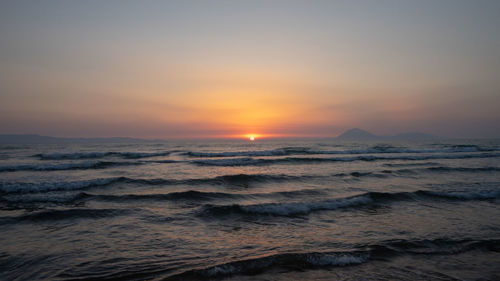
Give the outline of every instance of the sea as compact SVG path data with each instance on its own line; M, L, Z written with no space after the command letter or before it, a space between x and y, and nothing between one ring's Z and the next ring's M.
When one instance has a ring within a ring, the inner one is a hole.
M136 143L76 143L19 145L0 145L0 280L500 280L500 140L355 141L341 141L333 139L283 140L259 139L254 141L244 140L209 140Z

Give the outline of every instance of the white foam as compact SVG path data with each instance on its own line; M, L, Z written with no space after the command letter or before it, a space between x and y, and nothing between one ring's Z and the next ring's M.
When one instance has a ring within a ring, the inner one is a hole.
M194 163L203 165L220 166L229 166L250 165L256 165L263 161L247 157L245 158L236 158L226 159L206 160L199 160L193 161Z
M91 162L76 163L54 164L24 164L8 166L0 166L0 171L24 171L28 170L35 171L45 171L58 170L81 169L86 169L94 167L100 163L93 161Z
M441 154L419 155L389 155L385 156L365 155L360 156L338 157L324 158L318 157L310 158L292 157L272 159L260 158L253 158L249 157L241 158L216 159L202 160L195 160L191 162L193 163L201 165L220 166L245 166L271 164L301 162L322 162L326 161L339 162L367 161L390 160L419 160L442 159L458 159L481 158L485 158L500 157L500 153L475 153L471 154Z
M68 159L74 160L78 159L101 158L111 156L116 156L124 158L130 158L134 159L139 158L143 158L161 156L165 156L171 153L167 151L168 152L162 152L86 152L64 153L54 153L40 154L34 155L44 160L57 160Z
M367 252L366 254L356 255L344 253L340 254L336 253L335 254L321 253L316 254L308 254L306 258L307 262L314 265L319 266L343 266L356 264L360 264L366 262L370 256Z
M278 156L287 155L287 151L283 149L277 149L275 150L252 151L246 151L224 152L189 152L188 155L195 157L226 157L249 156Z
M241 267L237 267L233 265L229 264L224 264L226 265L215 266L206 270L205 273L206 276L227 275L228 274L236 273L241 271Z
M80 169L98 169L113 166L137 165L144 164L144 162L117 162L95 161L87 161L85 162L72 163L52 164L24 164L8 166L0 166L0 172L28 171L52 171Z
M281 203L273 203L241 206L241 209L246 212L261 214L278 215L284 216L302 214L306 214L316 210L332 210L358 205L370 204L372 200L367 194L362 196L359 196L347 198L334 199L330 200L313 202L303 202Z
M392 147L376 147L364 149L344 150L314 150L307 148L284 148L269 150L245 151L214 152L188 152L187 155L195 157L218 157L265 156L303 155L319 155L336 154L340 155L345 154L401 154L406 153L411 154L434 153L449 153L470 152L493 151L498 151L500 148L482 148L475 146L462 146L460 147L455 147L440 149L412 149Z
M122 152L120 153L116 153L119 155L126 158L145 158L149 157L166 156L170 154L170 152Z

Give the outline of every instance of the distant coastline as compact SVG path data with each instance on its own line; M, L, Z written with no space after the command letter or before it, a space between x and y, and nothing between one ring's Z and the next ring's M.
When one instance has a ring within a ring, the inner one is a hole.
M96 138L63 138L59 137L43 136L35 134L22 134L18 135L12 134L7 135L0 135L0 144L39 144L62 143L138 143L155 142L161 140L150 140L137 138L123 137Z
M419 132L409 132L401 133L394 135L376 135L364 130L357 128L352 129L348 130L336 137L336 139L343 140L421 140L438 139L442 137L423 133Z
M0 144L40 144L63 143L147 143L168 141L165 139L147 139L127 137L113 137L91 138L70 138L46 136L35 134L0 134ZM364 130L355 128L348 130L336 137L327 139L352 141L375 140L418 140L439 139L442 137L417 132L411 133L402 133L388 136L380 135L376 135Z

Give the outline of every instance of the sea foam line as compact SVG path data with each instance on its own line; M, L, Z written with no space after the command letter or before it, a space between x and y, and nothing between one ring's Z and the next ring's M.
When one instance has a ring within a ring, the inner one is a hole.
M229 205L214 205L208 204L203 206L200 213L202 216L211 217L225 216L233 214L284 216L303 215L308 214L314 211L325 210L333 210L337 209L370 204L373 202L372 197L365 195L334 199L312 202L301 202L279 203L270 203L247 205L241 205L237 204Z
M282 164L305 163L337 162L371 161L391 160L416 160L445 159L458 159L481 158L489 158L500 157L500 153L476 153L474 154L452 154L430 155L409 155L401 156L397 155L391 156L378 156L372 155L348 157L330 157L326 158L316 157L290 157L270 159L266 158L256 158L248 157L238 158L216 159L192 160L191 163L203 166L252 166L265 165Z
M206 280L212 278L222 278L226 276L237 275L254 275L262 273L273 268L277 268L300 271L309 269L335 267L354 266L380 259L384 260L402 255L452 255L477 249L483 249L493 251L498 251L499 239L479 240L466 239L458 240L454 240L445 237L431 240L395 240L381 241L375 244L359 245L355 246L353 250L321 252L312 252L286 253L270 255L247 259L243 259L214 265L203 268L196 268L168 276L165 280Z
M24 164L4 166L0 166L0 172L5 172L28 171L50 171L73 170L98 169L102 169L110 167L118 166L122 166L141 165L145 162L119 162L97 161L89 161L87 162L73 163L51 164Z
M353 251L351 252L321 252L299 253L291 253L279 254L256 258L236 261L200 269L195 269L167 277L165 280L205 280L208 278L215 278L237 274L257 274L273 267L281 267L299 269L297 270L319 267L330 267L356 265L364 263L368 261L370 257L370 251Z
M431 198L437 199L460 200L486 200L495 199L500 197L500 189L480 190L466 190L462 191L456 190L441 191L425 190L419 190L412 192L399 192L395 193L377 192L368 192L353 196L319 201L305 202L269 203L245 205L236 204L228 205L217 205L207 204L202 206L199 211L200 215L207 218L214 218L235 215L268 216L289 216L306 215L313 212L349 208L360 207L372 204L379 204L412 200L425 200Z
M122 183L142 185L196 185L201 184L249 187L252 183L290 181L315 178L320 176L296 176L280 174L235 174L233 175L226 175L204 178L178 179L152 178L140 178L120 177L102 178L74 181L37 182L0 182L0 191L6 193L14 193L43 192L59 190L74 190L107 185L118 182Z
M499 151L500 149L495 147L485 148L474 145L469 146L459 146L442 149L413 149L382 146L376 146L366 149L342 150L317 150L305 147L288 147L269 150L239 151L211 152L201 152L191 151L183 153L188 156L202 158L234 157L241 157L245 156L249 157L268 156L279 156L302 155L320 155L339 154L337 155L350 154L401 154L405 153L410 154L433 153L449 153L472 152L488 152Z
M135 159L153 157L163 156L167 156L172 153L169 151L155 152L109 152L84 152L62 153L52 153L36 154L32 156L39 158L43 160L66 160L87 159L91 159L109 157L113 156L118 157L129 159Z

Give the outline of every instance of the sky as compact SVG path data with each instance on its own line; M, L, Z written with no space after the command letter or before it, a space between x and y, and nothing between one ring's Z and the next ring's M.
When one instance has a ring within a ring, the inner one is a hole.
M37 134L64 137L83 137L200 138L237 137L253 134L260 137L333 137L354 126L378 134L394 134L404 132L421 132L448 137L484 138L500 136L500 1L421 0L417 1L276 1L125 1L50 1L5 0L0 3L0 134Z

